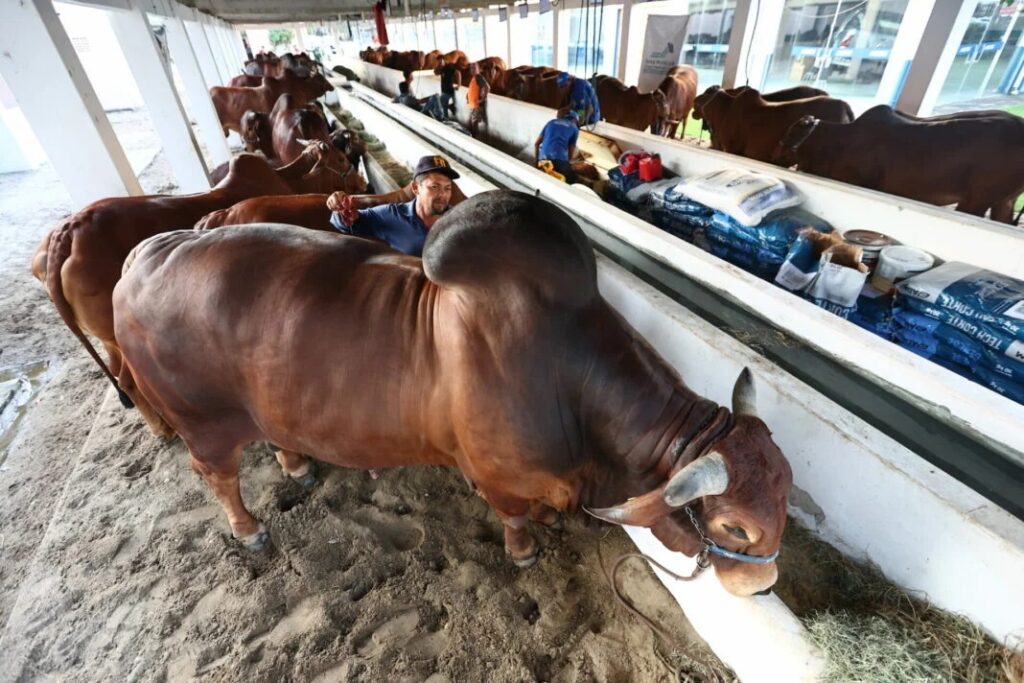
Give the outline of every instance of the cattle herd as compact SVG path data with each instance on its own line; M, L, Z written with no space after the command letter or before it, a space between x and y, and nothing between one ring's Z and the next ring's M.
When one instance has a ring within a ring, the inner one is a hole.
M375 469L413 464L456 466L503 521L506 550L518 566L532 565L539 553L526 523L556 524L561 513L584 509L609 522L647 526L670 549L701 557L728 590L740 596L761 592L774 584L792 471L756 412L753 377L745 370L736 382L731 406L720 406L690 391L672 369L623 322L597 292L594 252L571 217L542 199L505 190L452 198L455 206L429 233L422 260L394 252L386 244L340 234L328 226L327 192L362 192L366 187L312 100L325 87L318 66L298 56L253 59L243 70L261 83L211 89L225 130L240 130L254 150L235 155L212 191L189 195L100 199L61 222L44 238L32 260L32 272L45 287L62 319L116 388L125 407L136 406L155 435L184 440L193 465L222 505L233 535L254 552L267 545L268 531L245 507L238 484L242 447L255 441L273 442L284 473L310 487L316 480L309 458L347 467ZM392 194L354 196L357 208L410 199L409 187ZM89 334L101 342L106 358L92 345Z
M881 104L856 117L849 104L815 87L799 86L765 94L749 87L726 89L713 85L699 95L696 70L687 65L672 67L655 90L645 94L611 76L596 74L592 79L605 121L667 137L678 136L691 112L710 132L711 148L936 205L956 205L957 210L1014 225L1021 217L1013 215L1014 203L1024 191L1024 119L1004 111L979 111L924 118L907 115ZM478 61L494 93L557 110L568 102L569 84L558 85L558 69L542 66L521 66L506 70L498 57ZM389 52L385 47L361 51L363 60L404 70L433 67L442 62L456 63L468 72L469 62L462 53Z

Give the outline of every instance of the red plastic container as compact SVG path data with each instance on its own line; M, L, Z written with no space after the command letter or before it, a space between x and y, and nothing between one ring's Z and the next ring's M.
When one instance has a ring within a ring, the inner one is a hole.
M640 162L648 153L641 151L629 151L621 154L619 161L619 167L623 174L628 174L637 172Z
M662 178L662 167L660 155L655 154L646 157L639 160L638 166L639 170L639 178L641 182L651 182Z

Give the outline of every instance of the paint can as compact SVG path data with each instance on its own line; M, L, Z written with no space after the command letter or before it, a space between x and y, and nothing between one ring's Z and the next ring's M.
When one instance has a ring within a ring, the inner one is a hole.
M877 290L887 293L894 291L895 284L907 278L930 269L934 266L934 257L922 250L907 246L890 246L881 250L878 263L872 275L870 283Z
M869 272L874 270L878 262L880 253L885 248L895 245L895 240L888 236L878 232L867 230L849 230L843 233L844 242L860 247L862 252L861 262L868 268Z

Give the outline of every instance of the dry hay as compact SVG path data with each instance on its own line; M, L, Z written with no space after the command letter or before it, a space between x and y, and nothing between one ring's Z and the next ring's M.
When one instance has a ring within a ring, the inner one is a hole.
M973 623L964 617L946 612L892 585L874 565L853 561L814 537L809 531L790 518L784 538L784 553L780 555L780 581L775 588L784 601L805 624L813 641L823 651L827 661L824 679L828 681L885 681L889 683L932 681L955 681L969 683L997 681L1024 682L1024 651L1019 643L1006 647L996 642Z

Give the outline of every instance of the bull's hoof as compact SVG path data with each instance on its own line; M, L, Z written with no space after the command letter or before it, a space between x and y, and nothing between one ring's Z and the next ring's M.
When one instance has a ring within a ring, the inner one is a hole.
M317 483L315 468L311 461L307 463L307 467L305 472L299 475L292 475L293 480L301 486L305 490L311 490Z
M524 569L531 567L538 561L539 553L536 549L531 556L519 558L513 556L512 560L516 567Z
M252 534L238 539L246 549L251 552L259 552L264 550L268 544L269 538L269 534L264 526L261 523L259 529Z

